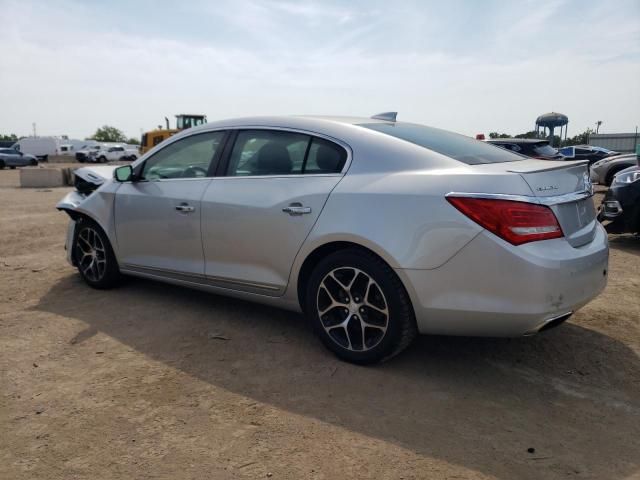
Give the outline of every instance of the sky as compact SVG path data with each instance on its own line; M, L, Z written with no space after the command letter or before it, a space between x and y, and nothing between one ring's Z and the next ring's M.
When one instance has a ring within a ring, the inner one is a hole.
M640 0L430 1L385 1L195 0L184 2L146 1L0 0L0 134L30 135L35 121L38 135L64 135L84 139L102 125L113 125L131 137L153 128L179 113L204 113L212 120L244 116L280 114L309 114L370 116L383 111L398 111L398 118L472 135L496 131L514 134L532 130L537 116L553 110L569 116L569 137L603 122L599 132L630 132L640 125Z

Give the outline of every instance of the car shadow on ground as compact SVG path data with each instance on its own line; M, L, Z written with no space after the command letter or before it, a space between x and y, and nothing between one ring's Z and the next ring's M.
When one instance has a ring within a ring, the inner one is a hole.
M609 239L610 247L619 250L636 255L640 255L640 235L631 235L627 234L625 235L609 235Z
M319 344L300 315L232 299L143 280L129 279L122 288L104 292L87 288L75 274L60 279L34 309L80 320L88 326L76 339L78 343L100 331L150 357L208 383L276 407L400 445L424 456L436 458L502 479L520 478L561 477L625 478L639 470L640 388L630 380L640 378L640 359L630 348L607 335L569 323L536 337L512 339L421 337L402 355L380 366L360 367L338 361Z

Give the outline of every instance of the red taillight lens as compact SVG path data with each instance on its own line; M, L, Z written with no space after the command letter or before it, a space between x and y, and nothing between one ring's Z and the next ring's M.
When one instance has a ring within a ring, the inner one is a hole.
M548 206L517 201L450 196L446 199L456 208L468 217L486 229L514 245L518 245L529 242L548 239L559 238L563 236L562 230L552 210Z

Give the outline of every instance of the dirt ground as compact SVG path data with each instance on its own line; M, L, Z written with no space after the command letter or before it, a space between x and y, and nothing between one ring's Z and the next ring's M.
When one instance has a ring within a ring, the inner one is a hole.
M640 478L640 240L627 236L611 236L610 280L605 292L561 327L528 339L495 339L422 337L403 355L379 367L358 367L337 361L321 346L298 315L213 295L131 278L120 288L105 292L88 289L64 259L63 243L68 219L53 206L69 189L18 189L18 171L0 170L0 338L0 479L227 479L231 478L318 479L364 478L387 479L502 479L576 478L613 479Z

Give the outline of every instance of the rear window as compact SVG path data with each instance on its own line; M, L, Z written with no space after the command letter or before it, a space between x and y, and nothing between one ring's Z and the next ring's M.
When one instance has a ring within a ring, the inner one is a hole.
M549 145L550 144L544 144L540 145L536 145L534 149L537 154L549 156L554 156L558 154L558 151L554 148Z
M380 132L415 144L470 165L507 162L523 160L525 157L487 143L470 138L459 134L417 124L407 123L373 123L369 124L360 124L359 126Z

